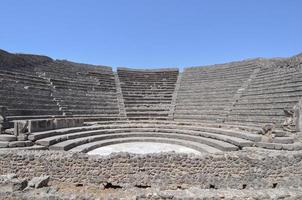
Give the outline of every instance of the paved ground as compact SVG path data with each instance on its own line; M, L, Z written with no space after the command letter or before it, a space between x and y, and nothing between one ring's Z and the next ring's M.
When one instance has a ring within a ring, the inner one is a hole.
M126 143L110 145L105 147L103 147L93 150L87 153L89 154L108 155L114 152L124 152L140 154L155 153L165 152L169 152L174 151L180 153L188 153L199 154L201 153L197 151L183 146L171 144L162 143L146 142L133 142L129 143Z

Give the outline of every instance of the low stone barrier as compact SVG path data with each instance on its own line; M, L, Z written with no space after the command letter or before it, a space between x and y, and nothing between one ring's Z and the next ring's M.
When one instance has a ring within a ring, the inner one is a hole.
M19 135L25 133L31 133L40 131L44 131L56 129L74 127L82 126L84 122L84 118L55 118L53 119L40 119L22 120L18 120L14 121L14 131L15 135Z
M19 177L28 178L44 175L48 175L53 179L50 181L65 182L87 185L104 185L108 187L137 187L144 188L149 187L174 188L186 188L192 186L196 186L202 188L212 188L216 189L225 188L243 189L248 188L267 188L290 187L302 187L302 151L292 152L256 150L252 148L247 150L217 154L194 155L165 153L161 154L154 154L138 155L125 153L113 154L106 156L94 156L83 154L67 152L45 151L20 151L12 150L8 151L0 150L0 174L16 173Z

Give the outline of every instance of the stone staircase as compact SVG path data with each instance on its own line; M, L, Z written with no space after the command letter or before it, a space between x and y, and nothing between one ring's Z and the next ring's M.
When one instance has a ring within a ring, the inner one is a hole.
M173 93L172 99L171 106L169 114L169 118L170 120L174 120L174 116L176 104L178 92L179 90L181 81L182 73L179 73L175 87L175 89Z
M125 119L127 118L124 102L123 96L122 92L119 78L117 73L114 74L115 78L115 82L117 90L117 95L118 103L119 111L120 119Z
M125 106L127 118L131 120L142 120L147 119L166 120L169 118L169 114L172 104L171 104L174 91L178 75L178 69L173 69L147 70L137 70L125 68L118 68L117 71L119 78Z

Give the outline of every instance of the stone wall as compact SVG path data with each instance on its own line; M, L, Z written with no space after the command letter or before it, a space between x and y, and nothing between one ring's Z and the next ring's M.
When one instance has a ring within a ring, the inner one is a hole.
M135 155L123 153L121 154L114 154L105 157L97 156L90 156L86 154L76 154L68 152L34 151L0 151L0 174L15 173L20 177L29 178L42 175L50 175L52 181L66 182L87 185L98 185L102 184L113 187L136 187L186 188L194 185L203 188L234 188L238 189L251 188L302 187L302 151L296 152L283 152L259 150L250 149L237 152L233 152L221 154L207 154L202 156L181 154L173 154L169 153L161 154Z
M52 119L41 119L21 120L15 120L14 123L14 129L15 135L18 135L24 133L32 133L36 132L43 131L58 129L74 127L83 126L84 120L84 118L54 118Z

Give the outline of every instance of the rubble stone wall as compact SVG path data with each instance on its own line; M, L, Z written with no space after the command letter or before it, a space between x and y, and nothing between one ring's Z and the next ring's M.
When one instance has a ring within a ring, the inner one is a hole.
M302 151L292 152L282 152L250 149L237 152L233 152L217 154L207 154L202 156L170 153L138 155L125 153L113 154L109 156L93 156L85 154L78 154L67 152L45 151L18 151L14 150L6 151L0 151L0 174L16 173L19 177L30 178L42 175L49 175L52 181L66 182L87 185L109 185L112 187L139 187L186 188L194 185L203 188L235 188L239 189L250 188L302 187Z

